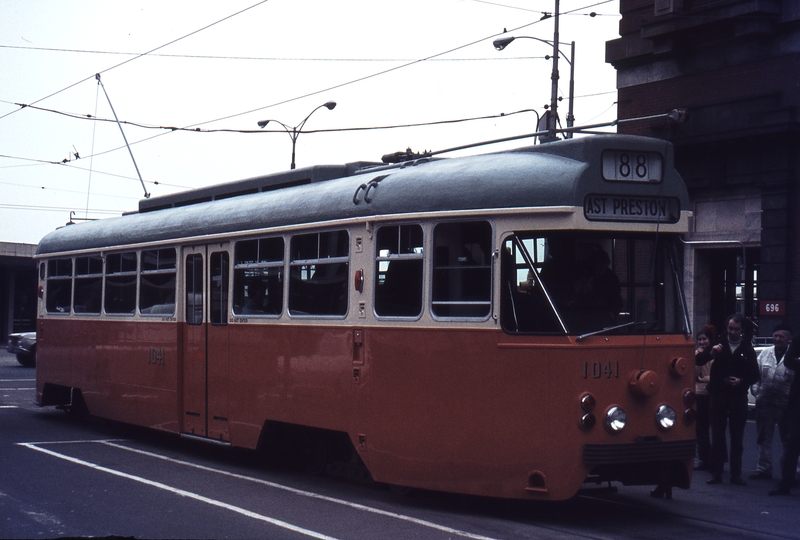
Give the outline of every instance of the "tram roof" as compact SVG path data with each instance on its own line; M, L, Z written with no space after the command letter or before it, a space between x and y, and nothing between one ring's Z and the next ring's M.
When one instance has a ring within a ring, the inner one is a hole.
M681 211L688 210L689 200L685 185L674 170L671 144L662 140L626 135L598 135L466 157L420 160L395 166L363 167L364 163L335 166L319 166L238 181L142 201L139 211L118 217L65 226L46 235L38 245L37 255L92 249L107 249L122 245L137 244L335 220L446 211L562 206L582 207L586 193L624 195L632 189L629 183L603 181L601 171L601 155L604 150L648 151L661 153L664 159L664 177L661 183L637 183L637 194L678 197ZM366 189L371 183L367 203L364 199Z

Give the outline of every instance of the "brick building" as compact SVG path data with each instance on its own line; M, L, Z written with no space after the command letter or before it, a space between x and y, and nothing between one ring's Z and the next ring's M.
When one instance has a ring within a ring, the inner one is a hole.
M800 203L800 122L800 3L796 0L620 0L620 38L606 43L606 60L617 68L618 118L624 119L664 113L679 107L688 110L686 123L669 125L662 122L625 123L618 132L668 138L675 146L676 164L688 185L695 216L685 249L686 292L694 329L708 322L721 326L727 314L738 312L753 318L759 325L756 335L769 336L776 323L787 321L800 332L800 218L795 210Z

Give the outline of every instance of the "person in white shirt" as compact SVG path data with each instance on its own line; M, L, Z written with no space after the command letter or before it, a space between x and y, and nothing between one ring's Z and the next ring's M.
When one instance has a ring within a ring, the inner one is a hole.
M789 392L795 373L784 365L784 358L792 337L790 326L783 324L778 324L773 331L773 346L763 350L758 357L758 361L761 378L760 382L751 386L751 392L755 396L756 410L757 442L759 449L759 454L756 472L749 477L754 480L771 479L773 474L772 458L773 452L773 442L776 423L782 444L786 441L786 432L783 417L788 404Z

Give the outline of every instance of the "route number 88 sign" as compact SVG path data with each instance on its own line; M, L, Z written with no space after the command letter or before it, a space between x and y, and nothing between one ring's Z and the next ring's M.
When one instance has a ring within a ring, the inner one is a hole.
M663 162L661 154L654 152L645 152L610 150L605 150L602 155L603 178L606 180L622 182L661 182Z

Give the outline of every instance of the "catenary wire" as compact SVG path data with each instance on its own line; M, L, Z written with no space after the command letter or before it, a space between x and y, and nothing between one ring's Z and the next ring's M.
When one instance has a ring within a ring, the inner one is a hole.
M50 98L91 79L95 78L97 74L105 73L122 66L128 63L194 35L207 29L267 2L268 0L261 0L261 1L216 21L203 27L155 48L100 71L57 91L50 94L31 103L32 104L38 103ZM1 120L23 109L21 108L10 112L0 117Z

